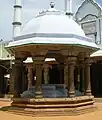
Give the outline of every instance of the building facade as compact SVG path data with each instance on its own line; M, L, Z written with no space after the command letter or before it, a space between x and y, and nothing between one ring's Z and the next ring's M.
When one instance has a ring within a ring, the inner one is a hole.
M75 16L74 16L76 21L80 24L84 31L87 37L93 38L92 39L100 48L101 49L102 49L102 7L94 0L84 0L79 6L76 13L75 12ZM101 80L102 76L101 75L102 69L102 65L101 63L102 59L101 55L102 57L102 52L100 52L101 50L99 52L100 53L96 53L95 56L93 54L92 57L91 74L91 83L92 91L95 96L102 96L102 92L101 88L102 84Z

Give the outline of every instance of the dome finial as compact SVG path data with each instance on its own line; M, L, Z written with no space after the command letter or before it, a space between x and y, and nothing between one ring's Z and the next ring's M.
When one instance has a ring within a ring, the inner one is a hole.
M56 3L52 2L50 4L51 8L54 8L55 4Z

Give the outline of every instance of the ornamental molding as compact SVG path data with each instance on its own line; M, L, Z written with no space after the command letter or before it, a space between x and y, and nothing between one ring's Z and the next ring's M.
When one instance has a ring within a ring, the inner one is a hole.
M74 34L67 34L55 33L57 34L53 33L55 34L51 33L31 33L33 34L22 35L14 38L14 41L22 40L32 38L37 38L35 37L40 38L53 38L51 39L56 38L75 38L86 41L92 42L93 41L89 38L81 36Z

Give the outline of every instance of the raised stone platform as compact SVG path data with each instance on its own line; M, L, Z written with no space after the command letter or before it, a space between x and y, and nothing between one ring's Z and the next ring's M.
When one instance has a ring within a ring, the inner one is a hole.
M94 107L95 109L94 103L93 96L79 96L81 97L69 98L49 98L35 99L31 98L33 99L28 98L30 99L22 98L13 98L13 101L12 106L10 111L15 111L17 112L18 110L18 113L33 114L39 115L39 114L43 115L47 116L45 115L51 115L53 114L58 115L56 114L61 115L77 115L91 110L92 111Z

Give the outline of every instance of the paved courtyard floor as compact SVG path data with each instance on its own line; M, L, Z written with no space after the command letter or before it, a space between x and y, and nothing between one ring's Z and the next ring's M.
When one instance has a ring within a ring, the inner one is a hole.
M54 116L50 117L52 116L48 117L38 117L24 116L14 114L3 111L0 111L0 120L102 120L102 98L95 101L97 102L95 103L98 107L98 109L94 112L89 113L76 116ZM0 107L7 106L9 106L11 102L9 101L0 101Z

